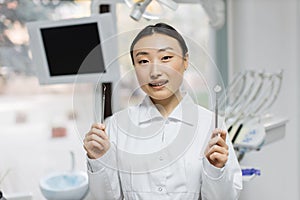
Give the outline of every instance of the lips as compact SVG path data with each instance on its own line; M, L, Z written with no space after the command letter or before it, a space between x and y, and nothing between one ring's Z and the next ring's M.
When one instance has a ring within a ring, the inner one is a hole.
M170 81L166 80L161 80L157 81L153 81L149 83L149 86L154 88L158 88L162 87L168 83Z

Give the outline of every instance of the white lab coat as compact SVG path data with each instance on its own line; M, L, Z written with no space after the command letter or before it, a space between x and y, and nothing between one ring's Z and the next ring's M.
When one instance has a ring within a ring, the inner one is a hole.
M213 129L213 113L194 103L189 95L185 95L181 102L170 115L167 119L164 119L147 96L140 105L131 107L115 114L107 120L107 126L106 131L110 138L111 143L111 147L106 154L97 160L87 158L90 191L95 196L97 200L117 200L121 199L132 200L200 200L233 200L237 199L242 188L242 176L240 168L231 143L227 137L227 143L229 147L229 158L225 166L221 169L217 168L210 164L204 155L204 151Z

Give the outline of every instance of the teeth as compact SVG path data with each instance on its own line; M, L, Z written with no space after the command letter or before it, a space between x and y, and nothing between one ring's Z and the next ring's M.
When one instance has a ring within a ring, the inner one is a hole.
M151 86L161 86L167 83L167 81L163 82L155 83L150 83Z

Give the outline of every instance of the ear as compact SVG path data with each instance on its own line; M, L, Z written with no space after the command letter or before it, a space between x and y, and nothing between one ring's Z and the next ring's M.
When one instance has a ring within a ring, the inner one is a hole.
M188 67L189 61L189 55L187 52L183 58L183 63L185 71Z

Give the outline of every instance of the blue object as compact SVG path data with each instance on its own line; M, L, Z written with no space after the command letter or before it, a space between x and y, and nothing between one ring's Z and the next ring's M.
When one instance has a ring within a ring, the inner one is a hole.
M88 177L86 173L87 172L77 171L72 171L70 172L58 172L52 173L44 177L40 180L40 188L42 193L47 200L83 200L87 193L88 189Z
M46 179L46 183L51 189L56 190L71 189L80 185L84 183L85 179L85 177L71 174L65 174L67 175L56 176L52 177L47 180Z
M260 176L261 175L261 171L257 169L253 168L249 168L251 169L242 169L242 176L250 176L255 175Z

